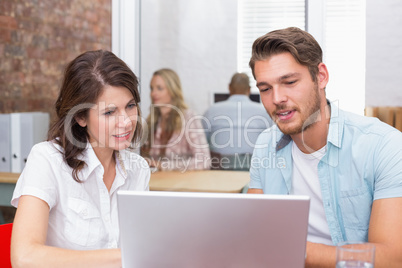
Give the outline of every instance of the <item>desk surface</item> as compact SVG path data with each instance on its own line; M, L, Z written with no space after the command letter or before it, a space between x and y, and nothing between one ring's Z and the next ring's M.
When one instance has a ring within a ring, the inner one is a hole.
M150 181L150 190L157 191L175 191L198 192L218 192L237 193L241 192L244 186L246 186L249 181L249 172L243 171L233 171L211 170L204 170L202 171L188 171L184 172L176 171L163 171L152 173ZM0 172L0 191L1 195L0 200L0 205L7 205L12 195L16 183L19 177L20 173L4 173Z
M204 170L202 171L187 171L183 173L179 171L170 171L156 172L151 175L150 184L150 190L157 191L175 191L198 192L220 192L237 193L241 192L243 188L249 181L249 172L243 171Z
M0 183L10 183L15 184L17 181L20 175L20 173L6 173L0 172Z

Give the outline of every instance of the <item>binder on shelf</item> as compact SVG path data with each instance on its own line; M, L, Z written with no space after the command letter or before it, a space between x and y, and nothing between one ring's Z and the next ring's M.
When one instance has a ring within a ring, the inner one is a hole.
M11 134L10 132L11 118L10 114L0 114L0 172L11 172Z
M11 172L20 173L23 169L27 160L28 155L31 149L35 144L46 140L48 128L49 128L49 114L40 112L33 112L29 113L11 113Z

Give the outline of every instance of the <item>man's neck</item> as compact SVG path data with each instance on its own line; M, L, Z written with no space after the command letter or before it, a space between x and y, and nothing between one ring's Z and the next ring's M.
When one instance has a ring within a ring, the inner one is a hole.
M293 140L301 151L308 154L316 151L322 148L326 145L329 128L330 116L331 112L330 109L330 105L326 105L320 109L320 115L318 115L317 121L312 125L301 133L293 135L291 135L292 140Z

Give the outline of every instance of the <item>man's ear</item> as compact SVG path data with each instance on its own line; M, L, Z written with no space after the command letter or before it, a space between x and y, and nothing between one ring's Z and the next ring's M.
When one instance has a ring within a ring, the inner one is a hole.
M86 119L84 117L80 117L76 116L74 118L78 124L82 127L86 127L87 125Z
M326 86L329 80L329 74L326 66L324 63L320 63L318 66L318 69L317 82L320 89L322 88L326 88Z
M228 87L230 95L233 95L234 94L233 89L231 85L230 83Z

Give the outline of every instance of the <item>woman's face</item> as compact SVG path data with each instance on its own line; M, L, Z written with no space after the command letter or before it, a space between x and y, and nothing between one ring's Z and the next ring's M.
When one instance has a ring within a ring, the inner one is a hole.
M97 154L99 158L98 152L120 150L125 149L130 146L136 128L138 112L135 100L131 92L126 87L115 87L107 85L93 107L89 111L86 119L77 119L78 123L82 126L86 126L89 137L89 141Z
M172 99L167 88L165 83L162 77L158 75L154 75L151 80L150 86L151 90L150 97L151 95L152 104L156 104L160 105L167 104L171 104Z

